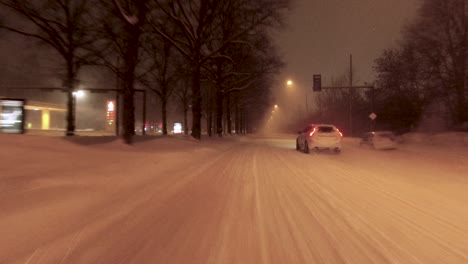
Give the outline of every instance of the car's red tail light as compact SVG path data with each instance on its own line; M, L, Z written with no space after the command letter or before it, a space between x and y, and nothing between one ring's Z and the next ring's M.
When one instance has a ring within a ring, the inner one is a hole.
M338 128L337 131L339 133L340 137L343 137L343 135L339 130Z
M309 136L312 137L316 131L316 129L315 129L311 132L310 132Z

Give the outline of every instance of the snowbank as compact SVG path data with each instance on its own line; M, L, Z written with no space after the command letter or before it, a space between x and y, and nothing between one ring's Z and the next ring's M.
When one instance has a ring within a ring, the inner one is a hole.
M468 132L445 132L443 133L434 134L418 133L409 133L402 135L403 143L414 143L431 145L438 146L468 146Z

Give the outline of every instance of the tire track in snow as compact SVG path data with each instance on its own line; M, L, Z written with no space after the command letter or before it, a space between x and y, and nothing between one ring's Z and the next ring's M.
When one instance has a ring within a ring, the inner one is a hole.
M360 218L363 226L370 221L361 218L360 214L354 210L359 208L365 213L365 208L356 203L353 203L352 196L347 197L347 191L352 191L350 183L353 183L356 191L360 188L364 188L373 193L369 198L374 201L371 197L386 197L385 199L393 200L396 205L403 206L409 206L404 204L404 200L395 195L390 195L381 189L385 190L385 186L380 186L380 188L375 188L376 186L369 183L364 184L364 180L356 180L360 177L350 177L349 171L353 171L352 165L349 165L348 171L336 171L336 161L318 156L313 157L301 155L288 155L288 157L282 156L284 162L290 166L292 171L299 171L298 179L303 179L303 184L296 186L299 188L309 185L311 190L318 189L326 192L318 195L318 197L327 197L333 200L337 209L349 211L354 219ZM465 253L459 250L453 248L449 248L439 242L440 237L432 237L431 240L438 244L440 248L445 248L446 252L451 252L453 258L458 259L458 263L462 263L459 261L466 261ZM380 235L387 241L393 240L379 230L378 226L372 225L373 232L380 232ZM406 255L414 261L419 262L411 252L398 246L398 244L391 242L398 248L407 252ZM431 236L430 230L414 226L413 229L418 230L419 233ZM329 173L330 177L318 177L312 173L314 170L324 174ZM409 212L416 212L417 205L403 210ZM328 165L329 169L319 162L325 162L334 164ZM311 170L312 165L307 165L307 163L313 163L318 166ZM401 219L408 221L410 217L401 217ZM335 180L338 185L331 185ZM396 210L395 215L401 215ZM340 182L349 182L345 185ZM317 184L319 188L314 188ZM344 189L344 185L349 189ZM304 192L308 190L304 187ZM294 160L290 159L294 156ZM326 181L327 185L323 185ZM300 163L303 165L298 165Z
M260 196L261 195L259 185L259 175L258 173L259 169L258 164L259 154L257 148L253 157L253 174L255 185L255 203L256 211L258 215L258 219L257 223L259 231L260 246L261 254L261 258L262 264L267 264L271 262L268 258L266 240L266 233L264 224L265 222L264 212L263 207Z

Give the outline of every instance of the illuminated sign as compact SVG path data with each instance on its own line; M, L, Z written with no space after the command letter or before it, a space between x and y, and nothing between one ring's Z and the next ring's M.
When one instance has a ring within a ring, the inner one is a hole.
M23 125L25 120L24 109L25 101L22 99L0 99L0 133L24 133L24 127Z
M173 129L174 134L178 134L182 133L182 124L180 123L174 123L174 131Z
M107 107L106 120L108 125L113 125L115 121L115 101L107 101L106 105Z
M107 106L107 111L114 111L115 108L114 103L113 101L108 101Z

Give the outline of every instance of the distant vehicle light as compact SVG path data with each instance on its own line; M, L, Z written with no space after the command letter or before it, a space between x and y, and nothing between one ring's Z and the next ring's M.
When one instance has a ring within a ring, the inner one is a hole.
M178 134L182 133L183 132L182 128L182 124L180 123L175 123L174 126L173 133Z

